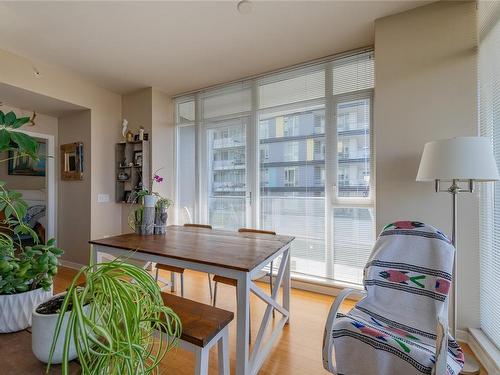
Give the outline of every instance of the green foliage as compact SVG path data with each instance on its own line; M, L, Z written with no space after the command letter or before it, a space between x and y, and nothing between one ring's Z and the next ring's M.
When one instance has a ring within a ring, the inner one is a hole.
M160 290L154 279L144 269L119 260L84 267L74 278L68 290L60 311L52 344L48 368L60 334L65 312L69 314L68 325L64 339L62 370L63 375L69 373L68 362L70 341L74 341L83 375L128 374L147 374L156 373L158 364L164 356L175 344L181 332L181 322L175 313L163 303ZM158 339L154 336L155 330L167 332L168 339L164 339L162 334ZM86 281L85 287L77 287L78 280L83 277ZM88 305L88 312L83 308ZM72 308L68 309L70 303Z
M160 208L161 209L167 209L173 204L172 200L168 198L164 198L158 195L159 197L158 201L156 203L156 207Z
M28 206L19 192L6 190L5 182L0 181L0 210L5 216L0 221L1 230L0 235L0 294L13 294L41 288L49 290L52 284L52 278L57 272L57 258L64 252L55 246L55 240L51 239L45 244L41 244L36 233L23 221L27 213ZM14 112L4 113L0 110L0 151L17 150L19 156L37 157L37 143L32 137L14 130L29 122L29 117L17 118ZM21 243L20 235L30 235L35 245L23 247ZM9 159L0 161L5 163Z
M14 112L9 112L5 115L1 110L0 113L0 136L0 151L5 151L14 149L18 150L21 155L27 155L35 159L37 158L37 143L35 139L26 134L13 131L12 130L18 129L25 124L29 122L30 118L26 117L17 118Z
M4 233L0 233L0 294L9 294L20 293L39 288L49 290L52 284L52 278L57 272L58 257L62 254L63 250L54 247L54 240L50 240L46 245L40 244L36 244L33 246L28 246L17 252L14 242L11 237Z

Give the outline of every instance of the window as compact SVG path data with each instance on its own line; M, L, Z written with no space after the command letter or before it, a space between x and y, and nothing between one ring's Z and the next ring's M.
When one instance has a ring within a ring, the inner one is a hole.
M196 93L192 98L195 104L186 107L184 98L176 98L176 112L188 112L180 121L178 114L176 126L181 129L187 116L192 118L193 134L197 134L195 151L182 149L178 139L178 160L183 160L185 152L194 152L193 162L197 163L195 176L188 179L197 195L194 221L232 230L245 226L273 230L279 233L293 235L297 239L292 243L291 266L294 277L313 277L325 280L336 280L359 284L362 279L362 271L374 241L374 208L373 204L371 126L373 76L373 58L371 50L261 77L255 79ZM184 171L178 174L177 187L178 195L184 194L185 178Z
M298 161L299 159L299 142L292 141L290 142L285 142L284 145L284 159L282 159L286 162L294 161Z
M499 275L500 259L500 182L480 184L481 193L480 198L480 325L482 330L495 345L500 349L500 279ZM478 61L479 97L479 114L481 135L491 138L497 165L500 166L500 31L499 7L493 2L479 1L479 57Z
M262 186L268 186L269 182L269 169L267 168L262 168L261 171L260 182Z
M286 137L290 137L299 135L299 117L297 116L286 116L284 119L284 136Z
M320 112L321 113L314 113L314 133L317 134L322 134L326 131L324 130L325 124L325 122L324 113Z
M324 186L325 182L325 171L324 167L320 166L315 166L314 169L314 183L315 185Z
M261 160L265 160L269 159L269 145L267 144L262 144L260 147L260 158Z
M287 187L295 187L297 184L297 170L296 166L291 168L288 167L284 169L284 186Z
M314 159L316 160L320 160L324 159L325 153L325 148L324 141L320 139L318 139L313 141L313 147Z

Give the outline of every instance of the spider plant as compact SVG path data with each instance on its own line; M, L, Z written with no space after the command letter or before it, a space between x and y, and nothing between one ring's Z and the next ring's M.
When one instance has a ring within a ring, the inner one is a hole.
M83 374L155 374L160 361L176 342L181 333L181 322L172 309L164 305L159 288L155 281L144 269L118 259L111 262L87 266L80 270L71 283L61 307L54 334L49 360L48 372L62 324L64 315L67 311L69 315L63 346L62 373L68 375L68 354L71 340L74 342ZM169 339L164 339L162 335L155 334L156 330L166 332ZM82 276L86 281L84 286L77 286L78 281Z

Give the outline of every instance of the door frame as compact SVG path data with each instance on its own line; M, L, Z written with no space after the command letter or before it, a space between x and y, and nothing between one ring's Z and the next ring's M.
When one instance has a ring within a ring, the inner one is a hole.
M40 138L46 140L47 144L46 174L45 178L46 186L46 216L47 220L46 239L56 238L57 234L57 219L56 192L56 184L55 161L57 156L55 152L55 135L29 131L30 130L11 130L27 134L32 137Z

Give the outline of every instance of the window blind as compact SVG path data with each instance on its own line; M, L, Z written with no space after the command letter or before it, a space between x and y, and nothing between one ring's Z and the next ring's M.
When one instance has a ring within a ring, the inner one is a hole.
M325 71L320 65L312 71L304 70L294 71L290 73L286 74L275 75L266 79L261 80L259 87L259 108L265 108L294 103L325 97ZM317 70L320 66L321 70ZM273 81L268 83L265 81Z
M333 77L332 81L333 87L333 94L335 95L373 88L374 86L374 64L373 53L369 52L370 53L361 54L350 57L348 57L334 61L332 71Z
M481 184L480 210L480 313L481 327L483 331L500 350L500 218L500 183L496 182L492 184ZM500 4L496 2L484 1L479 1L479 50L478 69L479 91L479 114L481 135L491 138L497 165L500 165Z
M371 198L373 194L371 133L373 73L373 52L365 50L271 74L194 93L195 104L187 104L182 97L177 100L177 124L179 128L190 122L194 114L199 137L194 160L198 161L198 178L194 179L184 168L192 168L192 160L183 156L181 147L191 146L195 131L186 129L178 134L178 168L183 168L177 182L179 194L190 199L192 189L184 188L198 181L197 222L208 223L215 228L234 230L243 226L258 228L295 236L292 246L292 271L294 275L349 282L359 284L362 280L362 271L374 243L374 206Z
M201 94L202 114L202 119L204 120L217 118L239 114L243 114L249 112L251 108L251 90L246 84L237 84L225 88L221 90L212 90Z

